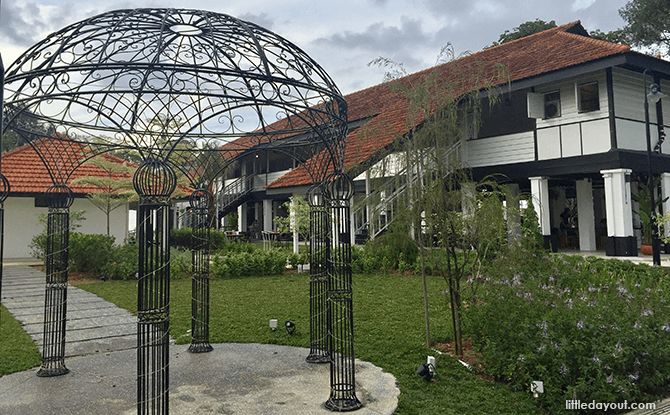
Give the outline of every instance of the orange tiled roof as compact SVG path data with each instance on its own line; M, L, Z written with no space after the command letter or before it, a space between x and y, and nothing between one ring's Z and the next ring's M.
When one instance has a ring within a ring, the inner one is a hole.
M44 193L48 187L52 186L53 182L44 164L33 147L28 144L2 154L2 172L9 181L11 193ZM62 160L72 157L80 161L83 159L84 146L79 143L48 138L44 138L34 143L41 153L48 149L56 154ZM108 174L102 169L93 165L81 165L71 174L68 184L74 194L82 194L98 192L102 190L93 186L79 186L71 184L71 180L86 176L104 176ZM111 154L104 154L100 156L123 165L124 160ZM114 178L132 178L131 174L113 174ZM136 167L133 163L125 163Z
M504 84L509 80L497 78L497 65L502 64L510 74L509 81L517 81L606 57L631 51L628 46L602 41L585 36L586 33L579 20L472 54L451 62L421 71L397 80L402 84L407 85L416 84L434 71L438 71L440 79L446 82L455 81L464 73L472 73L475 68L484 68L482 77L498 84ZM350 121L372 117L368 122L348 135L343 167L360 164L423 121L419 116L408 123L408 103L401 93L394 92L390 83L384 83L345 96L348 106L348 117ZM297 167L272 183L267 188L278 188L310 184L310 177L304 167ZM453 91L453 95L457 96L480 86L470 82ZM306 163L308 164L317 162L319 155Z

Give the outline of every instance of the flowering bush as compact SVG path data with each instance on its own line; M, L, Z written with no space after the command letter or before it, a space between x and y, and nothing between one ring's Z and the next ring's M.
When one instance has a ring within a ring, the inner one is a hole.
M539 404L553 412L564 412L565 400L578 399L582 401L619 402L627 401L650 402L668 394L670 382L670 279L665 270L612 259L585 258L581 256L551 255L519 249L496 261L485 274L470 280L475 304L468 308L464 319L469 336L480 349L488 371L498 379L509 381L516 389L527 390L533 380L543 381L545 393L538 398Z

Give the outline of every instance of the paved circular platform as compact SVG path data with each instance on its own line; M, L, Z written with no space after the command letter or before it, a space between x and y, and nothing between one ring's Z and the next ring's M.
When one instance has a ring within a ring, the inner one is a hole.
M170 414L254 414L276 414L297 415L332 414L322 406L329 396L329 365L306 364L307 349L283 346L256 344L227 344L215 344L212 353L192 354L186 351L187 345L171 346L170 379ZM133 349L66 359L66 366L72 371L67 375L51 378L36 377L36 369L0 377L0 414L80 414L128 415L136 413L136 353ZM372 364L356 360L357 397L364 403L364 407L352 413L363 415L391 414L396 410L399 391L394 377Z

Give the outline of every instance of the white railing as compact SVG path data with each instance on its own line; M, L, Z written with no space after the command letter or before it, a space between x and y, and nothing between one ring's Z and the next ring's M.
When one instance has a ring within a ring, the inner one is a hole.
M405 198L408 189L420 182L423 176L422 172L414 166L410 166L409 175L407 165L362 200L354 204L352 211L352 217L355 235L367 235L371 240L387 230L394 218L394 214L399 203L407 202ZM461 155L461 141L449 148L445 156L452 167L460 165Z

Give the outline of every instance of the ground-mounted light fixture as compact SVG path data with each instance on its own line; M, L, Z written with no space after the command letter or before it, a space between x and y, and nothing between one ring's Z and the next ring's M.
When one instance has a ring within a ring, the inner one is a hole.
M277 319L271 319L269 323L270 328L274 331L276 330L278 323Z
M417 374L422 377L427 381L432 381L435 374L435 368L433 364L429 363L425 364L422 364L416 371Z
M296 328L296 324L291 321L286 321L285 323L285 327L289 335L292 335L294 332Z

